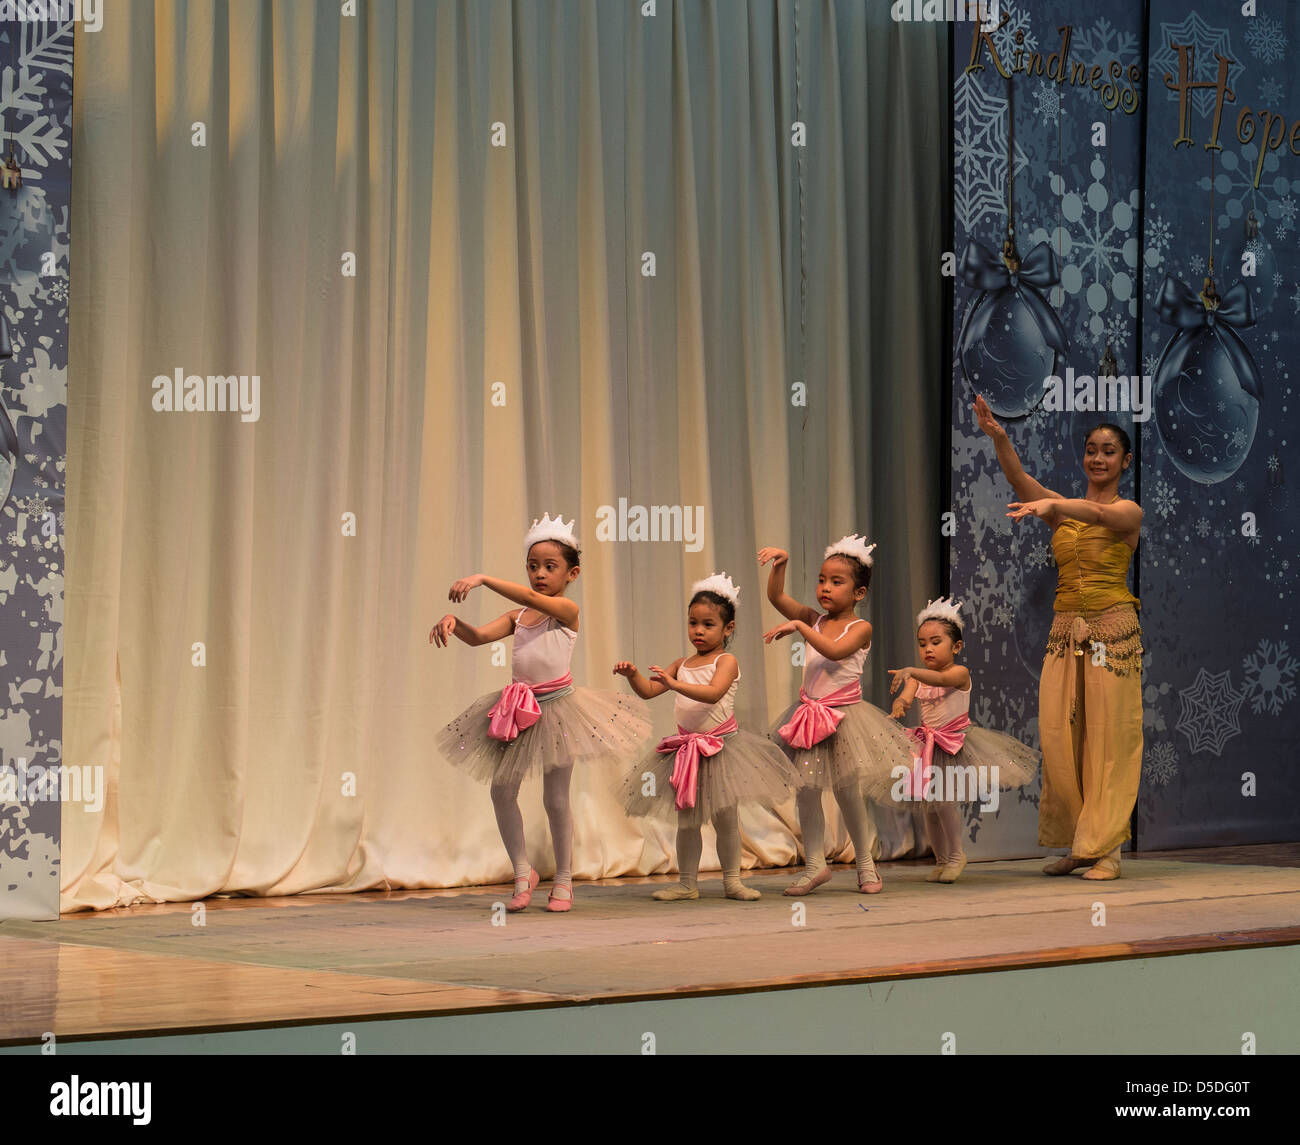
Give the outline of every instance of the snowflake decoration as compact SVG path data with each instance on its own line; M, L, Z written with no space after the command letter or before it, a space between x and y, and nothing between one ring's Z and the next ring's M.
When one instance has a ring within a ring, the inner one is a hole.
M1287 43L1287 39L1280 22L1262 14L1258 14L1247 20L1245 38L1251 54L1267 63L1280 61L1284 56Z
M1147 354L1143 360L1143 366L1144 374L1148 376L1154 376L1159 362L1159 355L1155 354Z
M1206 751L1220 756L1226 742L1241 731L1238 716L1239 710L1244 700L1244 694L1233 689L1228 671L1212 675L1201 667L1191 688L1179 690L1180 718L1175 728L1188 739L1189 750L1195 753Z
M1030 568L1037 568L1046 567L1052 559L1047 548L1041 545L1035 545L1024 554L1023 561Z
M1205 260L1199 253L1192 256L1189 262L1189 266L1195 275L1203 275L1206 265Z
M1172 229L1169 223L1158 215L1154 220L1148 223L1147 232L1147 244L1162 255L1168 252L1172 239Z
M1061 283L1051 288L1048 301L1059 308L1067 295L1082 294L1091 313L1087 326L1094 339L1103 335L1106 324L1102 317L1112 300L1124 304L1130 317L1138 313L1138 292L1134 282L1139 263L1139 237L1136 231L1139 191L1134 187L1125 198L1112 202L1106 183L1107 167L1100 155L1095 155L1090 168L1094 181L1085 192L1067 191L1062 176L1055 172L1050 179L1051 190L1060 198L1060 224L1050 232L1040 227L1030 235L1030 246L1047 240L1062 261ZM1159 251L1147 251L1146 265L1160 265Z
M1259 101L1265 105L1275 105L1283 100L1285 93L1285 88L1279 81L1272 77L1266 77L1260 82L1259 93Z
M1210 87L1195 89L1191 92L1193 108L1200 117L1207 118L1212 114L1215 92L1210 88L1217 82L1218 66L1216 52L1230 61L1227 78L1228 87L1235 91L1245 68L1232 48L1229 29L1213 27L1193 11L1181 24L1161 23L1159 34L1160 49L1151 54L1148 70L1149 75L1179 74L1180 62L1172 44L1191 45L1195 50L1192 81L1206 81ZM1175 101L1180 97L1177 91L1166 91L1166 98Z
M1000 216L1005 212L1007 152L1007 98L985 93L973 73L962 75L957 84L953 110L955 214L965 231L970 232L990 213ZM1028 166L1028 158L1018 143L1015 148L1014 167L1017 174Z
M1275 288L1280 288L1283 283L1283 275L1279 272L1275 272L1273 276L1273 284ZM1276 340L1277 331L1273 331L1274 340Z
M1079 58L1091 58L1098 60L1114 58L1125 68L1129 65L1139 63L1139 37L1135 32L1120 31L1107 19L1102 17L1089 29L1077 29L1072 40L1071 55L1077 53Z
M1142 769L1144 778L1160 786L1166 786L1176 775L1178 770L1176 750L1172 744L1162 741L1153 747Z
M1258 649L1242 661L1245 674L1244 697L1250 699L1252 712L1259 714L1265 711L1272 715L1280 714L1283 704L1295 697L1296 687L1295 678L1300 662L1288 654L1288 644L1261 639Z
M1271 473L1276 473L1280 464L1278 457L1275 455L1270 455L1267 460L1267 467Z
M1034 113L1046 122L1057 123L1061 110L1061 102L1059 88L1055 82L1042 82L1032 93L1035 103Z
M1235 488L1238 493L1244 493L1246 489L1245 482L1239 479L1235 483Z
M1198 536L1204 539L1209 536L1212 527L1206 518L1202 517L1195 522L1195 530Z
M1153 496L1155 508L1162 518L1167 518L1173 514L1180 502L1173 489L1167 482L1162 479L1157 481Z
M1008 0L1004 0L998 6L999 13L1005 13L1009 18L999 31L990 31L990 37L1004 66L1009 70L1013 70L1015 58L1014 53L1018 48L1026 53L1036 51L1038 47L1037 38L1031 27L1029 15L1024 6L1019 4L1014 5ZM1016 38L1017 33L1023 33L1023 38L1018 42ZM1003 18L999 15L998 22Z
M1296 225L1297 203L1291 195L1287 194L1276 202L1278 212L1277 233L1279 237L1284 237Z
M1241 147L1239 154L1226 148L1220 154L1213 185L1216 198L1222 200L1224 211L1216 217L1219 230L1228 230L1236 223L1240 223L1252 209L1261 221L1265 215L1274 221L1282 219L1281 201L1294 190L1300 190L1300 181L1294 182L1278 174L1282 163L1275 152L1269 150L1265 155L1258 189L1255 183L1259 152L1258 144L1252 142ZM1199 189L1207 192L1212 188L1209 176L1201 176L1198 180ZM1266 249L1262 241L1257 244L1257 256L1263 254Z

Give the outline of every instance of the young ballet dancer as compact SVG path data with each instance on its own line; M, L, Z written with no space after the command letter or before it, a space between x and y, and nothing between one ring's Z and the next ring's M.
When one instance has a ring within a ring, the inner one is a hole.
M612 671L625 677L639 697L647 700L671 690L675 693L674 712L679 734L663 739L649 758L642 759L628 774L622 794L630 816L676 815L676 843L680 884L654 891L651 898L661 901L698 900L698 871L702 847L701 826L711 820L716 831L725 897L749 901L760 898L760 892L740 882L741 846L737 807L748 804L776 805L792 794L787 759L770 740L739 728L733 710L741 672L735 656L724 650L734 631L739 591L724 571L694 584L688 605L687 632L695 654L676 659L667 669L654 665L647 680L630 661L619 661Z
M954 661L963 648L961 606L948 597L929 602L916 618L918 648L922 666L891 670L891 693L900 693L889 714L900 721L916 698L921 704L921 725L910 730L916 741L916 758L900 789L907 802L921 800L927 814L927 826L936 863L926 882L954 883L968 862L961 843L961 826L957 795L974 802L980 790L1016 788L1031 782L1038 773L1039 753L1011 737L972 725L968 716L973 681L967 668Z
M452 635L474 647L514 636L511 683L502 692L482 697L438 733L437 745L450 762L479 780L489 782L498 826L514 871L514 894L506 908L513 913L527 908L540 877L528 860L518 792L525 777L542 774L543 799L551 829L556 871L546 910L565 913L572 908L571 852L573 827L569 793L574 762L605 756L631 761L649 736L652 727L644 704L630 697L573 685L569 664L578 634L579 607L564 594L579 575L580 550L571 523L546 515L527 532L524 541L528 586L477 574L455 581L448 598L461 603L475 587L483 586L521 606L476 629L449 613L432 629L429 639L444 648Z
M821 613L788 596L784 591L787 551L766 547L758 553L759 565L770 564L767 598L788 621L763 635L766 643L798 632L806 646L800 702L786 711L774 733L796 768L797 809L805 854L805 873L783 893L794 896L810 894L832 877L825 860L823 791L833 790L855 849L859 890L870 895L884 889L870 852L870 828L864 796L886 802L895 766L911 767L913 742L905 732L880 709L862 699L860 678L873 635L870 623L855 616L855 608L867 597L875 545L867 546L863 538L853 534L827 547L816 585Z

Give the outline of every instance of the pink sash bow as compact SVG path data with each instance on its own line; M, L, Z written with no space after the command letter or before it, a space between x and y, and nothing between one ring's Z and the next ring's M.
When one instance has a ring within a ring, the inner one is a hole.
M819 698L809 697L802 686L799 693L801 702L793 714L789 722L778 729L778 734L792 747L799 749L808 749L835 733L845 713L833 710L837 707L848 706L861 700L861 687L857 680Z
M920 752L915 758L909 779L908 796L914 799L922 799L929 784L932 767L933 752L936 744L945 752L951 755L960 750L964 743L965 731L971 724L969 716L963 713L937 729L923 725L905 730L919 743Z
M541 709L535 696L548 694L572 686L572 675L567 673L562 677L543 683L531 684L521 681L514 681L503 690L497 702L489 711L489 737L506 742L512 741L522 732L540 720Z
M734 715L708 732L687 731L679 726L677 735L665 737L655 749L660 753L677 752L670 782L676 793L675 806L679 811L695 807L698 787L698 773L701 755L708 757L715 755L725 747L723 737L737 731L738 725Z

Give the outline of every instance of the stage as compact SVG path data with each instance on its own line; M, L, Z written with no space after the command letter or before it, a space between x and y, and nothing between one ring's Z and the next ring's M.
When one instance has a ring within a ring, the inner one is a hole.
M955 885L928 884L928 862L881 863L885 893L862 896L848 867L812 897L785 898L790 870L748 872L745 879L764 894L753 903L725 900L718 875L702 877L699 902L657 903L648 894L664 877L577 884L577 907L569 916L545 913L545 882L525 913L504 915L505 887L205 901L200 920L194 903L133 907L46 923L0 922L0 1044L7 1053L31 1053L51 1031L63 1052L339 1052L340 1037L355 1036L359 1052L616 1052L671 1051L771 1052L785 1050L939 1053L941 1037L955 1034L958 1052L1085 1051L1092 1026L1111 1052L1239 1052L1242 1031L1257 1035L1261 1053L1300 1051L1294 1020L1300 987L1300 845L1153 854L1125 861L1123 878L1109 883L1043 876L1040 859L973 863Z

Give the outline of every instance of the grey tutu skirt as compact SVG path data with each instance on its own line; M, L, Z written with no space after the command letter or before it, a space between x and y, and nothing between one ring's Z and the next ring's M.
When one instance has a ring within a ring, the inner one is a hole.
M955 754L946 753L936 744L932 758L932 786L942 802L974 802L981 798L980 791L1008 790L1027 786L1038 777L1041 760L1040 753L1008 735L975 726L966 729L962 748ZM895 800L894 805L900 807L924 807L929 800ZM920 748L919 741L913 740L917 753Z
M582 761L626 763L641 754L653 728L647 707L639 698L597 689L576 686L568 693L552 699L537 698L541 718L508 743L488 736L489 712L501 696L497 691L481 697L436 734L436 746L447 761L480 782L507 785Z
M866 700L836 709L845 714L835 733L808 749L793 749L779 734L778 729L789 721L799 705L792 704L772 726L769 738L784 751L793 766L798 786L826 790L858 785L864 796L881 803L890 803L895 767L911 768L914 742L898 722Z
M679 811L676 806L676 792L671 784L676 752L662 753L653 750L640 758L627 774L619 794L628 814L634 817L651 817L672 820L683 826L698 827L712 819L715 814L730 808L751 805L772 807L794 797L795 775L787 757L767 738L742 729L724 738L724 748L714 756L700 756L695 806Z

